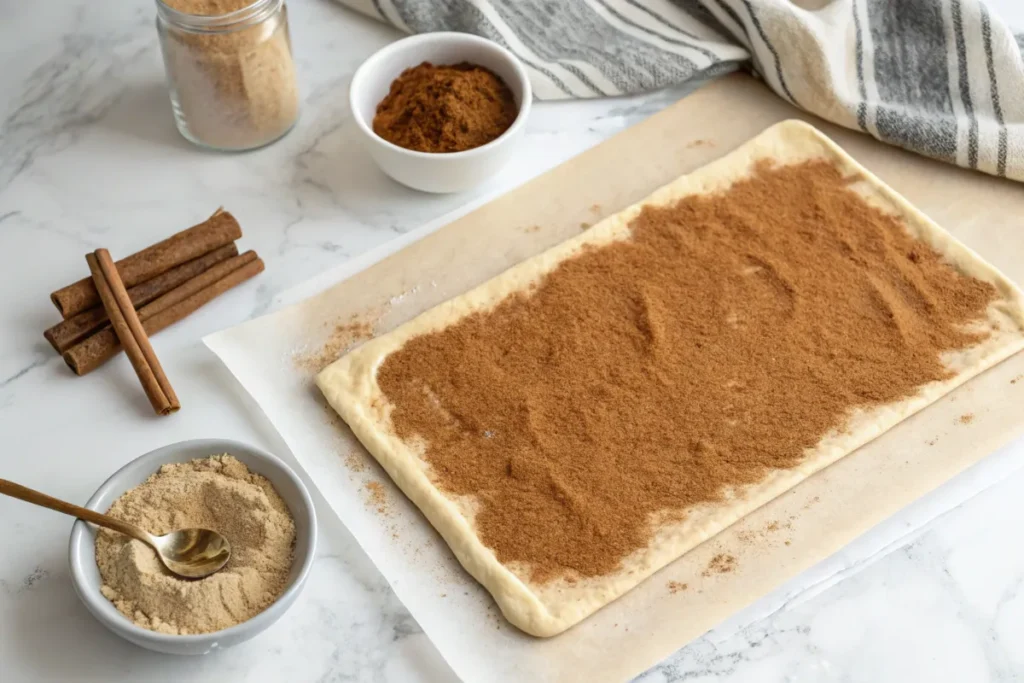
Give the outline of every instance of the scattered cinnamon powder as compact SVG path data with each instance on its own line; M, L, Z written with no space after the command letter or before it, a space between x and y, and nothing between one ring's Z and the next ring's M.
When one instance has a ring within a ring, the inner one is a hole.
M711 560L706 568L702 573L702 577L708 577L714 574L731 573L735 568L737 563L736 558L730 555L720 553L715 555Z
M502 135L516 119L518 111L513 94L501 78L486 68L465 62L452 65L435 65L425 62L402 72L391 85L388 95L378 104L372 127L376 134L395 145L415 151L439 153L461 152L487 144Z
M958 418L958 423L964 425L971 424L974 420L976 416L972 413L965 413Z
M316 374L333 362L354 346L373 337L377 321L380 315L380 311L371 311L360 314L354 314L336 324L324 343L314 351L306 351L294 354L293 361L297 367L312 374Z
M388 512L388 505L387 492L383 485L379 482L371 481L364 484L364 488L368 494L367 498L367 502L371 507L375 508L378 513L385 514Z
M338 449L343 452L343 458L351 478L373 466L374 460L364 449L351 446L352 432L338 413L334 411L323 396L319 394L318 401L324 410L324 416L327 422L335 431L335 438L337 442Z
M595 576L617 571L625 557L647 545L655 528L666 519L680 518L690 506L721 500L727 488L759 482L770 469L791 467L830 430L842 427L853 409L903 400L923 384L951 376L939 353L976 344L982 334L965 331L965 323L982 318L995 288L957 272L927 245L910 237L898 219L868 205L829 162L811 161L777 168L765 163L725 192L685 198L671 207L646 207L632 223L631 240L586 249L548 274L532 291L507 298L491 310L471 315L441 331L413 338L385 360L378 372L378 383L394 407L391 420L399 437L425 442L424 457L438 486L450 495L474 497L476 532L501 560L537 583L565 576Z
M675 594L681 591L684 591L688 588L688 584L675 581L671 581L667 583L670 594Z
M361 473L365 471L369 464L366 457L362 452L350 451L344 455L345 464L352 473Z
M740 542L751 544L762 544L772 535L782 529L791 529L792 525L789 521L783 525L776 521L772 521L759 529L741 529L736 532L736 536Z

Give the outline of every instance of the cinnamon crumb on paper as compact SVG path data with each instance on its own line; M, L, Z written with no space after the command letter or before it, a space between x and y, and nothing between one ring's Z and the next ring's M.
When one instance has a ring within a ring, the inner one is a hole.
M367 504L381 514L385 515L389 513L389 503L385 487L380 482L373 481L365 483L364 488L367 493Z
M355 451L350 451L344 455L345 466L354 473L363 473L368 467L367 456L363 453Z
M685 591L688 587L688 584L675 581L671 581L667 583L670 594L675 594L681 591Z
M802 510L806 510L810 508L815 504L820 503L820 498L817 496L815 496L803 506Z
M374 336L376 326L383 312L379 309L351 315L339 322L333 323L333 328L324 342L316 349L311 351L307 350L296 353L292 358L298 368L312 374L318 373L357 344L366 341ZM328 321L324 327L332 326Z
M766 541L768 536L782 529L787 529L791 528L791 523L787 522L784 525L777 521L772 521L765 524L764 528L751 530L741 530L736 533L737 537L741 542L748 543L762 543Z
M719 553L714 556L708 564L706 569L702 572L702 576L708 577L714 574L723 574L733 572L737 565L737 562L734 556L722 553Z

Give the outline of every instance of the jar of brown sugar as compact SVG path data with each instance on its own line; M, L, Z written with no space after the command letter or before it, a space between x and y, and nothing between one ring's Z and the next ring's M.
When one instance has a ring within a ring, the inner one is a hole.
M289 35L286 7L283 0L157 0L157 24L176 125L183 136L198 145L220 150L236 151L257 148L278 139L290 130L299 115L299 97Z

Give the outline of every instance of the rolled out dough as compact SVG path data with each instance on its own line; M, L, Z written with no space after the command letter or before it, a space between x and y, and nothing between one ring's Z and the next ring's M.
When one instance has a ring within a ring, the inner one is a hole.
M977 374L1024 348L1024 295L1012 282L903 199L813 127L800 121L785 121L769 128L728 155L657 190L645 200L610 217L580 235L523 262L461 296L444 303L345 355L318 374L317 383L326 398L406 495L415 503L452 549L462 566L490 592L508 621L535 636L551 636L560 633L636 586L650 575L767 502L876 437ZM828 159L845 173L863 178L852 186L870 203L901 218L911 234L929 245L962 272L993 284L998 293L982 325L991 333L978 345L945 355L943 361L955 373L950 379L922 386L917 394L900 402L857 412L843 428L825 436L797 467L773 472L760 483L732 492L726 501L687 510L684 521L660 527L648 546L627 557L618 573L575 582L530 583L527 573L501 564L475 533L471 502L450 497L434 485L420 444L398 439L390 423L391 406L377 384L376 373L384 359L411 338L445 328L470 313L488 310L511 293L523 291L587 245L601 245L629 238L629 223L645 205L666 205L692 194L720 191L749 173L754 163L765 158L779 164L796 163L814 158Z

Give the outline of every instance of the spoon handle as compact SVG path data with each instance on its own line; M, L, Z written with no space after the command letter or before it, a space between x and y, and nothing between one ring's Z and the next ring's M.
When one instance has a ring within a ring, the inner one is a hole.
M111 529L151 545L152 541L149 534L136 526L110 516L60 500L10 481L0 478L0 493L12 497L40 506L64 513L106 528Z

